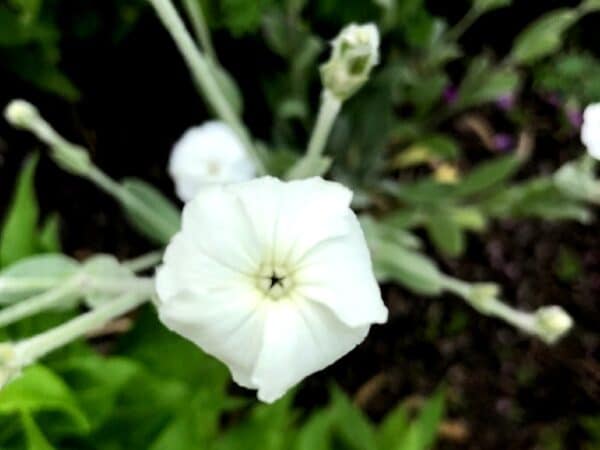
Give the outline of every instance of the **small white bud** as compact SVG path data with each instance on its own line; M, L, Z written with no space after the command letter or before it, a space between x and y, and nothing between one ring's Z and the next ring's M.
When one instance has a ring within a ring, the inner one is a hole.
M589 154L595 159L600 160L600 103L590 104L585 110L583 115L584 121L581 130L581 140L586 147Z
M540 335L547 343L552 344L559 340L564 334L570 330L573 325L573 321L569 314L562 308L558 306L541 307L536 313L536 319L540 334Z
M40 115L36 107L24 100L17 99L10 102L6 108L4 114L7 121L16 127L23 128L33 119Z
M373 24L360 25L350 24L344 28L332 42L333 49L329 61L321 66L321 73L323 85L342 101L353 95L368 79L372 69L379 61L379 50L380 38L378 28Z

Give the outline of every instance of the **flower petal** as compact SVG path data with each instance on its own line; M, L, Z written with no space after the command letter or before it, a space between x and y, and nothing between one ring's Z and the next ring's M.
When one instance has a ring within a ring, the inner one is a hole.
M258 389L258 398L262 401L273 402L285 394L289 389L307 376L328 366L350 351L364 339L368 332L369 326L353 328L347 326L338 320L325 308L318 304L296 298L274 302L268 307L264 325L264 331L262 347L251 380Z
M163 266L157 271L156 284L159 297L164 301L184 289L197 293L229 286L233 283L247 282L248 277L241 273L228 267L196 250L194 245L180 231L172 239L165 253Z
M182 233L186 239L197 251L231 269L244 273L254 273L260 265L262 258L262 251L258 239L246 214L239 198L222 186L212 186L204 188L184 207L182 225Z
M227 191L239 199L241 206L240 210L244 213L250 225L250 231L253 231L258 240L263 251L264 262L272 262L272 253L274 240L283 200L282 195L282 187L284 183L275 178L267 176L244 183L231 185L227 186Z
M352 192L340 184L326 181L320 178L313 178L286 183L284 193L285 199L281 208L275 245L280 263L293 267L299 259L316 245L325 240L345 235L351 231L348 215L353 215L349 207L352 197Z
M235 381L240 385L250 388L256 388L250 377L261 347L265 315L264 301L256 290L233 286L228 289L208 292L203 295L187 291L182 291L159 306L159 319L171 330L193 342L209 354L223 361L229 368Z
M352 217L352 232L342 238L327 241L317 246L308 254L304 257L295 275L299 292L310 300L324 305L345 323L350 326L358 326L370 323L383 323L387 320L388 312L382 300L380 290L373 273L369 252L360 226L356 218Z

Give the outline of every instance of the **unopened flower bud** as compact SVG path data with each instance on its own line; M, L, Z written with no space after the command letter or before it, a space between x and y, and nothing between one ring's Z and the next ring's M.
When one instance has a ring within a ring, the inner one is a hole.
M536 319L540 331L540 335L547 343L552 344L559 340L562 336L570 330L573 324L573 321L569 314L562 308L558 306L541 307L536 313Z
M7 107L5 111L5 116L8 122L18 128L26 129L35 134L38 138L49 146L52 150L51 155L57 164L65 170L74 174L82 176L88 174L92 167L91 161L88 152L83 148L69 142L60 136L44 119L39 113L36 107L29 103L23 100L13 100Z
M332 41L333 50L329 61L321 66L321 74L323 85L337 97L343 101L353 95L368 79L372 69L379 61L379 50L380 38L378 28L373 24L360 25L350 24L342 30L340 34Z
M4 113L6 120L14 126L20 128L25 128L30 121L39 116L37 108L28 102L24 100L17 99L10 102L6 108Z

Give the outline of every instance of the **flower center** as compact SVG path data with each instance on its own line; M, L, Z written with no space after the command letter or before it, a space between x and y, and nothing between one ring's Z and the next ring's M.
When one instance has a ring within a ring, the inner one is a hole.
M290 292L294 285L291 275L286 275L286 271L279 269L275 269L267 267L260 270L256 278L256 284L258 289L268 298L272 300L278 300L285 296Z
M214 176L218 175L220 171L220 167L218 163L215 161L208 161L207 164L206 163L208 175L213 176Z

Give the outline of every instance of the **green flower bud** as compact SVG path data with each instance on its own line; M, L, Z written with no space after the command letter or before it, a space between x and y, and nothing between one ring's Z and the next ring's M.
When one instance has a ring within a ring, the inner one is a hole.
M380 38L378 28L373 24L360 25L350 24L344 28L341 32L332 42L333 49L329 61L321 66L321 74L323 85L335 96L342 101L346 100L362 87L369 78L372 69L379 61L379 50Z
M4 114L6 120L14 126L20 128L26 128L31 121L39 117L39 112L33 105L26 101L17 99L10 102L6 108Z
M570 330L573 325L573 321L569 314L562 308L558 306L549 306L538 309L536 313L536 320L540 335L546 343L553 344L558 340L566 333Z

